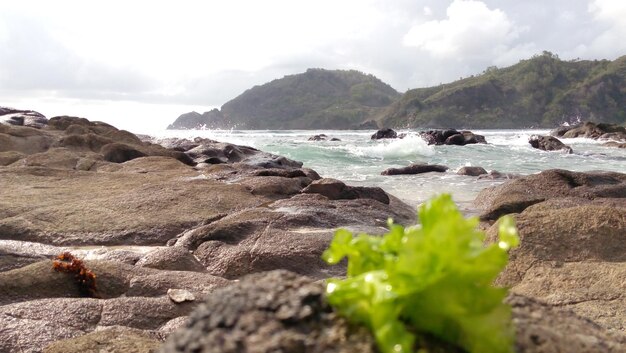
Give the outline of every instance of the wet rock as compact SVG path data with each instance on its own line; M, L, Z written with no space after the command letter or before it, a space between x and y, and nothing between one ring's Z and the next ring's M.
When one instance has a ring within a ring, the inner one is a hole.
M571 147L564 144L556 138L551 136L532 135L529 139L529 144L534 148L539 149L545 151L564 151L571 154L573 152Z
M441 173L446 171L450 168L442 165L418 164L413 164L406 167L398 168L390 168L383 171L380 175L391 175L414 174L418 174L430 172L439 172Z
M529 206L552 198L565 197L580 197L588 199L603 198L626 198L626 174L610 172L590 172L586 173L552 169L536 174L512 180L500 185L484 189L479 193L474 202L477 207L484 210L480 216L482 220L494 220L507 213L519 213Z
M380 139L393 138L397 138L398 136L397 132L389 128L384 128L379 130L371 136L372 141L373 140Z
M420 132L419 135L426 141L428 145L463 145L481 143L486 143L484 136L472 133L471 131L458 131L454 129L449 129L445 130L429 130Z
M620 143L615 141L611 141L603 144L603 146L619 148L626 148L626 143Z
M523 176L519 174L509 173L505 173L494 170L490 170L487 174L479 175L478 179L492 179L490 180L505 179L509 180L512 179L516 179L521 177Z
M320 194L332 200L345 199L350 199L367 198L376 200L385 204L389 204L390 200L388 195L379 187L359 187L349 186L338 180L330 178L324 178L319 180L314 181L304 189L301 191L304 193L311 193Z
M465 166L460 168L457 172L458 175L476 176L485 175L489 173L483 168L478 166Z
M80 336L55 342L44 348L43 353L100 353L104 352L111 353L125 353L129 352L136 353L154 353L161 345L161 341L154 335L138 330L115 327L93 332Z
M22 110L4 107L0 107L0 124L14 125L21 126L26 126L39 129L44 127L48 124L48 119L42 114L35 111L29 110Z
M615 124L611 124L587 122L584 122L573 126L565 127L560 127L554 130L549 133L553 136L567 138L573 138L580 137L596 139L601 138L602 135L611 134L609 137L616 140L626 140L626 127L620 126Z
M168 289L167 294L170 299L171 300L176 303L188 302L195 301L196 299L194 295L190 292L188 290L180 289Z
M142 257L135 265L141 267L146 267L164 270L179 271L185 271L204 272L205 270L204 266L186 249L179 247L163 247L154 250Z
M315 135L308 138L307 140L310 141L324 141L328 139L328 136L324 134L318 134L320 135Z

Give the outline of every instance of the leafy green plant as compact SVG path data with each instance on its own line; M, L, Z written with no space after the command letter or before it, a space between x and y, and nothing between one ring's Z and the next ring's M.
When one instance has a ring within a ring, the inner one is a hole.
M332 279L327 281L327 296L330 303L343 315L355 322L367 325L372 330L382 353L412 353L415 337L412 331L429 334L457 345L472 353L512 353L514 332L512 327L510 309L503 301L507 291L493 286L492 282L508 262L507 250L518 245L518 236L512 218L504 217L499 222L499 242L486 246L482 243L486 234L476 229L479 221L475 218L464 219L449 195L443 194L425 203L418 210L421 226L405 228L389 221L390 231L382 237L362 234L355 237L348 230L338 230L330 246L323 254L324 261L335 264L348 257L347 279Z

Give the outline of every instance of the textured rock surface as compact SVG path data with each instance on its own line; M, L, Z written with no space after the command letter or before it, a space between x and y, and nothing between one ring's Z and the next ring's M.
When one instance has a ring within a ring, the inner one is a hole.
M488 173L484 168L476 166L465 166L460 168L457 172L457 174L461 175L474 176L487 175Z
M539 149L545 151L563 151L567 153L573 153L572 148L564 144L556 138L552 136L548 136L532 135L529 139L529 144L534 148Z
M536 174L512 180L501 185L484 189L479 193L474 202L477 208L484 210L480 217L484 220L494 220L507 213L519 213L529 206L552 198L567 197L578 197L591 200L598 198L626 198L626 174L610 172L591 172L585 173L554 169L544 171Z
M266 273L247 276L234 285L216 291L191 316L189 321L169 338L161 349L161 353L188 352L296 352L300 353L319 352L378 352L373 339L367 330L351 326L335 315L324 299L322 284L286 271L274 271ZM592 352L615 353L622 352L626 347L624 336L608 333L600 327L569 311L543 304L524 296L512 295L507 300L512 306L513 320L516 327L516 350L520 353L558 353L562 352L577 353ZM461 353L459 349L431 338L418 337L415 351L423 350L434 353Z

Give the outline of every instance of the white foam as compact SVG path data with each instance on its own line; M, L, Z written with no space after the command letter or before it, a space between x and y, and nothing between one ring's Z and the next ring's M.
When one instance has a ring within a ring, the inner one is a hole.
M401 158L423 156L430 156L434 154L434 150L432 146L428 146L426 142L422 138L415 134L411 134L402 139L390 139L376 140L372 141L370 145L366 146L346 146L349 152L360 157L369 157L385 159Z

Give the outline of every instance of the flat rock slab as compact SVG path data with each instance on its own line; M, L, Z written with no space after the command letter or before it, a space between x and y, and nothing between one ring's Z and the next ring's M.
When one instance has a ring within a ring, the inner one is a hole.
M439 172L441 173L446 171L450 168L442 165L418 164L413 164L406 167L398 168L390 168L383 171L380 175L391 175L414 174L418 174L430 172Z
M41 167L0 169L0 238L60 245L145 245L164 244L177 234L214 216L263 203L267 201L263 196L256 196L241 185L223 183L203 177L200 173L171 158L163 157L150 157L137 159L120 165L115 172L82 172ZM171 169L171 163L177 164L175 169Z

